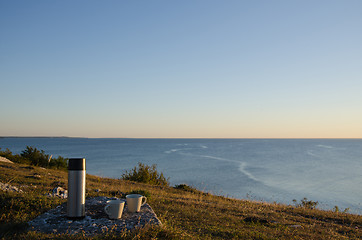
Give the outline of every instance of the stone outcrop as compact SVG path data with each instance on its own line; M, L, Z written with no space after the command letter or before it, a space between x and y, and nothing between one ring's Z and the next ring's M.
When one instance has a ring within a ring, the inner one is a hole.
M5 191L17 192L21 193L24 192L20 189L7 183L1 183L0 181L0 190Z
M121 219L113 220L109 219L107 214L103 211L107 201L116 198L100 197L94 197L96 198L87 199L85 203L86 211L86 217L81 220L71 220L66 218L66 212L67 202L41 215L29 222L32 230L45 233L68 234L76 234L81 233L86 236L90 236L103 233L109 230L119 232L123 230L131 230L138 227L142 227L148 224L161 226L162 224L151 207L147 203L142 206L140 213L129 213L126 205L125 205Z
M49 193L48 196L51 197L57 197L62 198L64 199L68 197L68 191L61 187L55 187L52 191L52 193Z
M0 162L12 163L13 165L13 162L4 157L1 157L0 155Z

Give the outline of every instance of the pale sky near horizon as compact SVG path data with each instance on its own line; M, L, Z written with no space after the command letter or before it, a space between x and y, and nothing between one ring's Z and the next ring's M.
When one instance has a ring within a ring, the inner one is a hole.
M219 0L177 1L162 0L146 1L50 1L0 0L0 110L0 136L60 136L83 137L208 138L362 138L362 1L358 0L254 1Z

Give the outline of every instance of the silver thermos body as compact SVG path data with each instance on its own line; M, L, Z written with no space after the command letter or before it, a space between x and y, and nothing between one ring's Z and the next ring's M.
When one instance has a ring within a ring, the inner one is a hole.
M67 213L67 217L71 219L81 219L85 217L85 189L86 177L85 158L70 158L68 166L68 192Z

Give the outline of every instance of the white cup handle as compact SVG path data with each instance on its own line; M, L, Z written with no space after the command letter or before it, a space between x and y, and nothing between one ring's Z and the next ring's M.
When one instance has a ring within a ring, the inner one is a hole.
M143 201L144 200L141 205L142 206L146 203L147 199L144 195L143 197Z
M110 214L109 209L110 205L106 205L104 208L104 210L109 216Z

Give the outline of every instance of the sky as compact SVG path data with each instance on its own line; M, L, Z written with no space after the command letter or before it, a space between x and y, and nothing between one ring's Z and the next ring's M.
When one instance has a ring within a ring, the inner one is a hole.
M258 0L254 1L224 0L171 1L167 0L110 1L86 0L71 1L25 0L0 1L0 136L43 136L161 138L362 138L362 0L307 0L301 1L279 0Z

